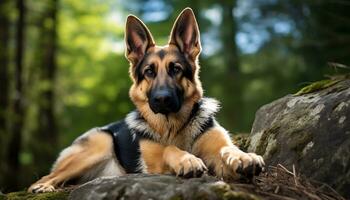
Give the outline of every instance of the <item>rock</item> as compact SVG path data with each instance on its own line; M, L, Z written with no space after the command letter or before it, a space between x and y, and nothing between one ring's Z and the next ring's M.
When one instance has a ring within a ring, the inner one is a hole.
M270 166L268 170L249 182L242 182L222 181L214 177L206 175L200 178L186 179L174 176L164 175L133 174L120 177L106 177L97 179L80 186L70 194L69 199L75 200L86 199L96 200L105 199L116 199L131 200L135 199L146 200L190 200L194 199L209 200L223 199L224 200L247 200L270 199L309 199L313 200L326 199L336 199L343 200L343 198L336 193L330 188L319 183L314 183L296 174L291 172L280 165L276 167Z
M248 200L271 199L308 199L312 200L327 199L336 199L343 200L343 198L337 194L331 189L321 183L314 183L289 171L281 165L275 167L271 165L268 170L248 182L244 181L234 182L226 180L226 182L211 176L205 175L199 178L186 179L174 176L166 175L131 174L120 177L105 177L96 179L82 185L77 185L59 189L57 192L34 194L28 193L24 191L11 193L4 195L0 194L0 199L9 200L29 199L34 200L47 199L91 199L95 200L104 199L119 199L126 200L130 199L175 200L198 199L211 200L221 199L226 200Z
M304 175L312 179L327 183L349 199L350 197L350 94L350 79L331 82L327 82L327 87L320 87L316 91L310 90L310 87L294 95L288 95L262 107L257 111L255 120L252 128L248 150L263 155L267 165L276 165L280 163L290 169L295 165L296 169Z
M135 175L128 175L120 177L109 177L99 178L85 184L76 189L70 194L69 199L75 200L86 199L96 200L105 199L128 199L132 200L135 199L146 200L150 199L157 200L170 200L193 199L237 199L248 200L261 199L256 196L248 192L231 190L230 185L211 176L204 176L200 178L185 179L173 176L161 175L133 174Z

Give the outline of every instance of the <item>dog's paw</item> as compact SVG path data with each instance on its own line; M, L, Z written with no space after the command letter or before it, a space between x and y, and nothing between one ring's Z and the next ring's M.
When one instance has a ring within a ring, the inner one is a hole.
M56 191L55 187L53 185L45 183L40 183L36 184L33 184L33 185L29 187L28 192L35 193L39 193L52 192Z
M255 175L259 175L260 173L263 169L265 165L264 161L262 157L253 153L246 153L240 150L236 147L226 147L222 148L220 153L224 163L230 168L232 169L234 173L238 173L245 176L246 177L251 177Z
M201 159L191 154L187 153L181 157L178 163L174 166L174 170L177 176L182 176L186 178L196 177L200 177L206 170L207 172L207 168Z

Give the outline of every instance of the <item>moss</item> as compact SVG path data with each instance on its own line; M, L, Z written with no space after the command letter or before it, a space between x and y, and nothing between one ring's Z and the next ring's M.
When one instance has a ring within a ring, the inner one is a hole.
M35 194L30 193L22 191L20 192L14 192L6 194L6 200L20 200L24 199L29 200L52 200L50 199L59 200L66 200L68 197L69 193L68 191L56 192L45 193Z
M266 149L268 145L270 137L272 139L276 138L276 136L279 132L279 128L280 129L278 126L274 126L268 129L263 132L261 138L260 137L260 142L257 146L256 149L256 153L260 155L264 155L266 153ZM274 153L277 151L277 147L276 145L276 149L273 150L273 154Z
M341 81L343 79L326 79L328 80L323 80L312 83L309 85L308 85L301 89L296 93L295 92L295 96L297 96L310 93L317 91L322 90L331 86Z
M256 196L255 195L240 191L236 191L232 190L230 186L227 184L215 184L211 189L217 194L220 199L227 200L257 200L261 199Z
M248 193L235 191L229 191L223 194L222 199L227 200L258 200L261 198L259 198L254 195Z
M171 196L170 200L183 200L183 197L180 195L176 195L172 197Z
M233 135L233 143L238 146L241 150L245 151L247 150L250 143L250 141L249 134L236 134L238 135Z

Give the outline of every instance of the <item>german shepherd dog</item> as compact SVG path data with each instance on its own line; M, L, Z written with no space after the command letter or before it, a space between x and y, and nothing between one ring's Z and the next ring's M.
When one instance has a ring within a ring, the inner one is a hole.
M253 153L245 153L233 144L228 132L215 120L215 115L219 108L217 100L204 97L198 74L199 70L198 57L201 51L200 34L195 15L189 7L181 12L173 26L168 44L164 46L156 46L151 34L143 22L133 15L128 16L126 23L125 41L126 45L126 57L130 63L130 76L133 82L129 92L130 98L136 107L135 111L129 113L124 120L113 123L103 127L91 129L79 137L67 148L62 151L53 166L50 174L43 177L29 187L28 191L35 193L55 191L58 187L70 180L77 180L81 183L103 176L120 176L129 173L172 174L185 177L199 177L206 171L219 177L238 179L241 175L258 175L264 166L263 158Z

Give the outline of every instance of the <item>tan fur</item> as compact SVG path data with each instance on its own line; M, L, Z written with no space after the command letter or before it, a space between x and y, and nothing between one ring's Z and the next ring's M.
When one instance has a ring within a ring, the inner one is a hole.
M85 174L95 166L107 160L112 156L113 150L113 145L111 137L107 134L102 133L97 131L94 131L88 135L88 136L76 141L74 144L63 151L60 156L57 160L50 174L43 177L39 180L30 186L28 190L30 192L41 192L54 191L54 187L67 181L74 178L81 176Z
M157 174L161 174L170 173L169 169L166 165L164 158L163 160L163 155L165 147L161 144L146 140L142 140L144 141L140 141L140 149L142 158L145 163L146 167L146 172L149 173Z
M206 167L201 159L185 151L181 150L177 146L171 145L165 146L155 142L147 140L140 141L141 154L142 158L146 164L147 168L147 173L165 174L169 173L178 174L185 174L193 170L205 170Z

